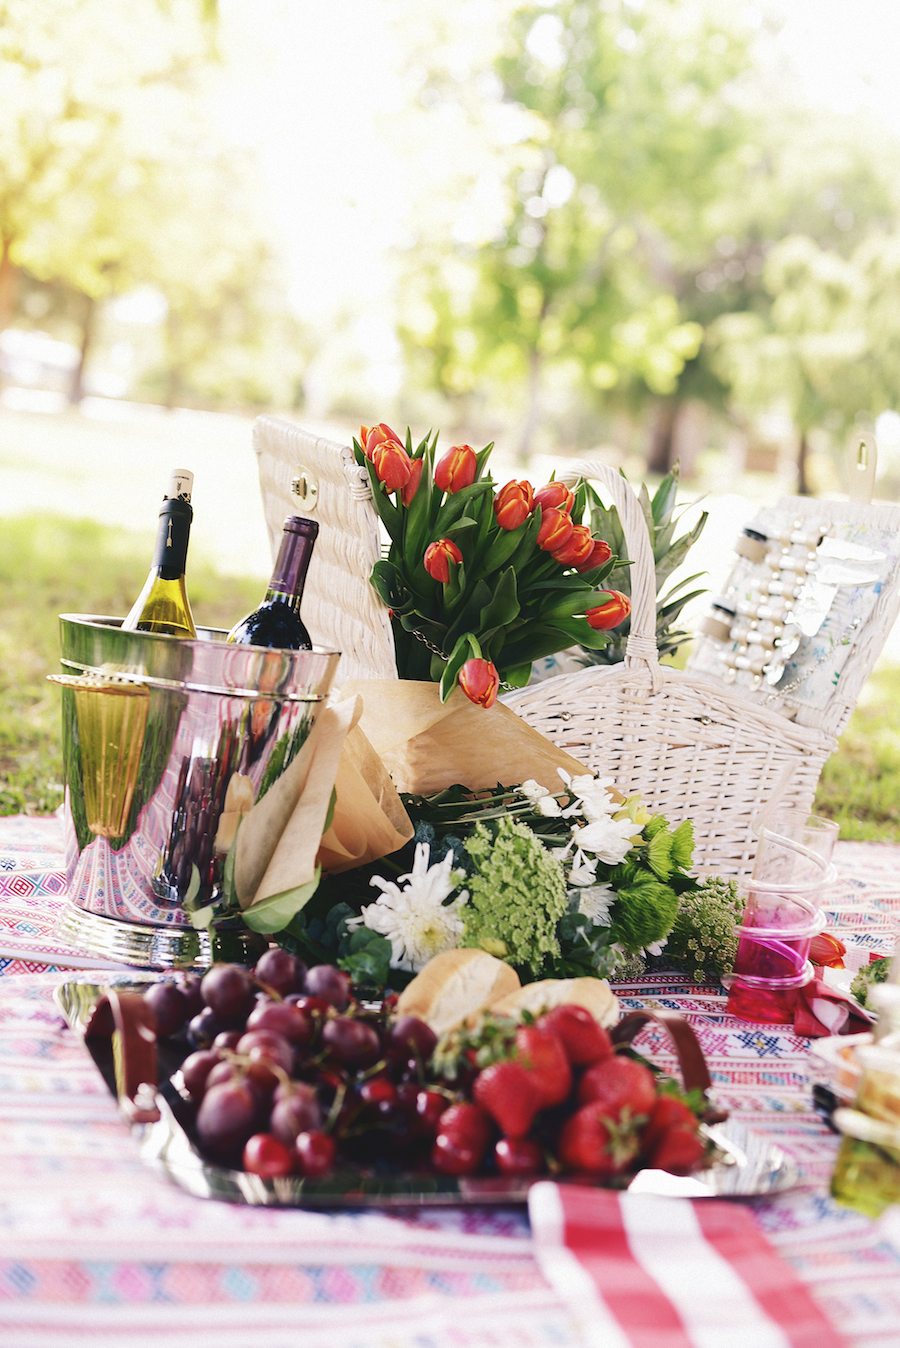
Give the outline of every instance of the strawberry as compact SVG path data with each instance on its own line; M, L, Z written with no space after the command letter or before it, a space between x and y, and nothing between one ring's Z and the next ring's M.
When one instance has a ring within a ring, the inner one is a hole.
M549 1029L561 1040L570 1064L574 1067L588 1067L610 1056L613 1052L611 1040L606 1030L600 1025L586 1008L572 1004L561 1004L547 1011L537 1021L538 1027Z
M651 1167L664 1170L677 1175L687 1175L698 1165L705 1153L705 1145L695 1128L675 1126L665 1130L657 1139L649 1154L648 1163Z
M560 1039L552 1032L534 1025L522 1025L517 1029L515 1037L515 1059L527 1070L539 1092L542 1107L560 1104L567 1098L572 1084L572 1076L568 1058Z
M697 1121L693 1112L683 1100L671 1095L661 1095L656 1100L650 1112L649 1118L642 1134L642 1149L646 1152L650 1152L659 1139L672 1128L681 1128L696 1132Z
M601 1102L595 1101L581 1106L563 1125L558 1142L558 1155L564 1169L598 1177L610 1177L627 1168L637 1155L638 1143L634 1129L629 1125L621 1126L612 1120Z
M656 1089L653 1075L647 1067L631 1058L617 1055L613 1056L587 1069L581 1079L578 1089L578 1103L596 1102L603 1105L609 1119L619 1119L627 1109L631 1118L649 1115L656 1099Z
M542 1102L542 1097L533 1075L518 1061L511 1059L494 1063L482 1070L475 1079L473 1090L475 1100L494 1120L504 1134L511 1138L525 1137Z

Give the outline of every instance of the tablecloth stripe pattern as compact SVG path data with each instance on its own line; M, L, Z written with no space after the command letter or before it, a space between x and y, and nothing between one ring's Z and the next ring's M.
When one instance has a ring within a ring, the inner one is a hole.
M689 1203L673 1199L591 1192L582 1188L543 1181L531 1187L529 1209L538 1260L551 1281L580 1311L587 1340L600 1346L629 1345L638 1348L715 1348L722 1342L754 1348L841 1348L847 1342L831 1325L803 1285L760 1232L749 1212L719 1201Z
M82 1045L64 1026L51 992L70 972L10 975L0 981L0 1279L0 1341L5 1345L125 1344L162 1331L172 1348L250 1344L395 1348L444 1348L448 1345L573 1345L588 1342L575 1308L542 1275L523 1210L486 1208L330 1214L231 1207L192 1199L144 1167ZM656 976L620 989L624 1006L665 1005L683 1011L701 1034L719 1096L750 1125L768 1132L802 1165L802 1184L793 1192L733 1208L747 1213L801 1282L828 1325L857 1348L897 1343L900 1320L900 1252L887 1230L832 1202L826 1191L837 1143L812 1110L805 1068L807 1044L785 1027L747 1025L728 1018L722 993L678 976ZM0 958L24 960L21 937L4 918L51 925L63 896L60 821L2 820L0 824ZM900 849L839 843L834 926L843 933L862 933L870 949L892 949L900 906ZM17 874L37 881L30 898L18 898ZM650 1030L640 1046L664 1053Z

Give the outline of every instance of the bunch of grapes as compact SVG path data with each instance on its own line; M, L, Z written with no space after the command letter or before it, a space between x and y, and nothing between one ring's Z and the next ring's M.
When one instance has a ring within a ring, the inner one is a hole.
M615 1051L605 1030L580 1006L558 1006L526 1025L488 1018L477 1032L439 1045L431 1027L415 1016L397 1014L391 996L375 1006L361 1001L347 974L332 965L308 966L286 951L272 947L252 970L237 964L215 964L204 976L184 975L151 985L144 994L160 1038L180 1039L187 1051L175 1083L189 1102L193 1140L206 1159L264 1177L324 1178L336 1170L391 1167L407 1174L424 1171L457 1177L491 1173L521 1180L542 1173L574 1172L608 1180L647 1163L686 1173L704 1160L705 1148L692 1107L682 1099L658 1093L656 1079L646 1066Z

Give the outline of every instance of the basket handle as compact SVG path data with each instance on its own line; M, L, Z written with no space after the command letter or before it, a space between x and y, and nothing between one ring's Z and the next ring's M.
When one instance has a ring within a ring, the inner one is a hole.
M595 460L580 460L568 466L559 476L569 487L580 479L599 481L607 490L618 513L632 566L631 573L631 627L626 646L625 665L645 664L655 682L658 666L658 649L656 639L656 590L655 565L647 526L637 495L621 474L607 465Z

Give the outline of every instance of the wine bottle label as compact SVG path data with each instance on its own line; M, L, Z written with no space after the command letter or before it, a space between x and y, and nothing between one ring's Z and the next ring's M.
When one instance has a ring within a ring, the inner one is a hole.
M186 559L192 515L191 507L185 502L178 499L165 500L159 514L160 522L152 565L163 579L178 579L186 571Z

